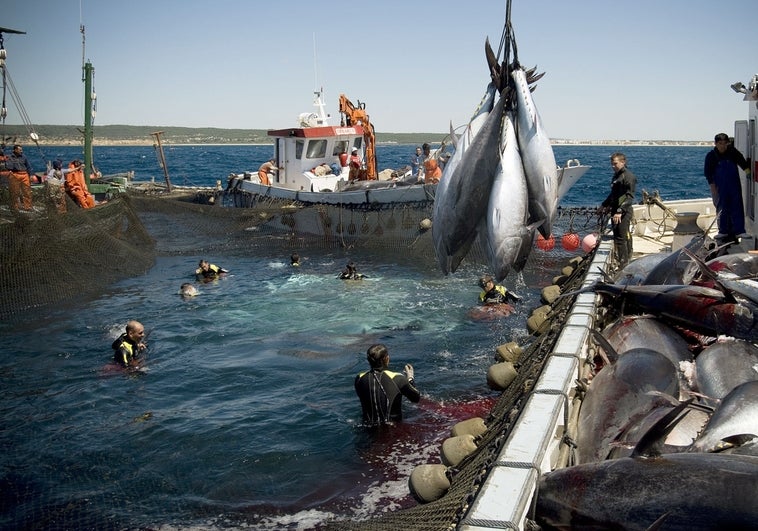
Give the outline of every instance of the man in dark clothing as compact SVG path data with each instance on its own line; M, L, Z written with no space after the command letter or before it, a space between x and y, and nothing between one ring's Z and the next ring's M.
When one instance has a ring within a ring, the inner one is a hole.
M623 153L617 152L611 155L611 165L614 171L611 186L611 191L600 207L605 211L611 213L611 217L614 240L614 248L619 269L623 268L628 262L632 255L632 239L630 231L630 227L633 214L633 204L637 177L626 167L626 158Z
M745 233L745 222L744 205L738 167L743 169L746 173L750 174L750 166L744 157L729 141L729 137L724 133L719 133L714 137L715 147L706 156L704 166L704 174L709 184L714 205L717 211L719 232L725 241L738 243L738 235Z
M367 371L361 373L356 376L354 385L362 407L364 425L379 425L402 420L401 400L403 395L416 404L420 399L420 393L414 386L414 374L413 367L409 364L404 365L404 374L392 372L388 368L390 358L387 347L382 344L374 344L367 351L367 359L371 368Z
M115 340L112 345L114 352L114 361L118 364L124 367L136 367L138 363L138 357L147 347L143 341L145 333L143 325L139 321L132 320L127 323L125 333Z

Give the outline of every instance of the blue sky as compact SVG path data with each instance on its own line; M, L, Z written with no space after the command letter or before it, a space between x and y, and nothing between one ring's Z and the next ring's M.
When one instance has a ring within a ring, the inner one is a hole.
M489 80L483 50L487 35L497 51L505 17L505 0L352 2L323 0L259 1L255 0L0 0L0 26L27 31L26 35L5 35L8 71L33 124L79 124L84 119L80 22L86 26L86 57L95 65L96 125L115 124L236 128L281 128L295 125L298 114L312 111L312 91L323 85L328 111L337 118L340 92L356 103L365 102L372 121L379 132L445 132L468 121ZM521 62L546 73L533 94L550 137L583 140L616 139L659 139L710 140L717 131L732 132L734 120L746 118L746 104L728 87L735 81L747 82L758 71L754 0L624 0L512 0L512 19ZM22 123L18 111L7 96L8 124Z

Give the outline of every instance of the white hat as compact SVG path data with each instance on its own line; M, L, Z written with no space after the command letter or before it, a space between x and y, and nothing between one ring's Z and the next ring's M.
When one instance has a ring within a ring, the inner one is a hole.
M358 148L354 147L352 148L352 152L357 152L358 150Z

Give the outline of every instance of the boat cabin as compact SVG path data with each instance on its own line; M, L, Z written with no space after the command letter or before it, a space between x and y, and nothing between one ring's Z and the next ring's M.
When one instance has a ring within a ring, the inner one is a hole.
M274 158L278 173L270 177L273 186L299 191L314 192L331 192L338 191L348 183L349 169L349 159L353 148L357 149L360 159L365 161L364 125L360 124L333 126L328 123L329 117L325 112L321 92L317 90L314 101L317 112L300 114L298 118L298 127L268 131L267 135L274 140ZM258 175L251 175L253 181Z

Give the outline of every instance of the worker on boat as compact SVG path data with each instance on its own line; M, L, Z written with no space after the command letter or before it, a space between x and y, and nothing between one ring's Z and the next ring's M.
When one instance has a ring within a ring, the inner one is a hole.
M412 175L417 177L419 173L419 169L423 163L424 158L421 146L417 146L415 149L415 153L411 156L411 160L410 160L412 171Z
M363 274L357 272L357 268L356 264L352 261L350 261L339 275L339 278L345 280L359 280L364 278Z
M424 171L424 184L434 184L438 183L442 175L442 171L439 166L437 159L431 155L431 147L427 142L422 145L424 159L423 163Z
M363 180L362 161L360 157L358 149L355 147L353 147L351 153L349 164L349 171L348 180L351 181L359 180Z
M94 197L89 191L86 184L84 176L84 169L83 164L80 160L76 159L69 164L69 170L65 175L65 190L74 202L82 208L87 209L95 206L95 201Z
M730 142L729 136L725 133L720 133L714 136L714 148L706 154L704 166L704 174L709 185L712 199L718 213L717 221L719 232L716 238L725 243L740 243L739 237L745 233L745 218L741 179L739 173L740 168L749 176L750 172L750 164L741 153Z
M199 266L195 272L197 279L201 281L208 281L216 279L229 272L227 270L216 265L210 263L206 260L199 260Z
M275 163L275 159L272 158L265 162L259 167L258 174L261 184L269 186L272 184L271 178L279 171Z
M5 162L7 170L10 172L8 177L9 181L10 209L14 212L21 210L28 211L32 211L32 200L31 183L30 179L33 174L31 166L27 158L23 153L23 147L17 144L13 148L12 152ZM19 201L21 204L19 208Z
M114 361L118 364L124 367L138 367L139 359L139 355L145 351L147 347L143 340L145 335L144 326L139 322L135 320L131 320L127 323L125 332L111 344L114 351Z
M610 192L601 205L601 212L611 215L614 246L618 270L622 270L633 256L633 242L630 228L633 215L633 209L635 190L637 179L634 173L628 169L626 156L622 153L616 152L610 156L613 173Z
M504 286L496 284L490 275L484 275L479 280L479 285L482 290L479 296L479 302L484 305L489 305L509 303L510 301L517 302L521 301L521 297L507 290Z
M63 169L61 160L56 158L48 172L45 182L45 194L48 207L53 209L59 213L65 213L67 210L65 196L64 183L65 175L69 172L69 168Z
M402 395L415 403L419 402L421 396L414 384L414 370L411 364L406 364L404 368L404 374L393 372L388 369L390 358L387 347L382 344L373 344L367 351L367 360L370 366L370 370L358 374L355 379L354 386L361 403L364 424L371 426L381 425L402 420Z

